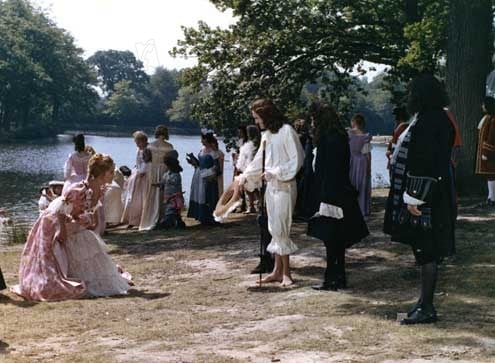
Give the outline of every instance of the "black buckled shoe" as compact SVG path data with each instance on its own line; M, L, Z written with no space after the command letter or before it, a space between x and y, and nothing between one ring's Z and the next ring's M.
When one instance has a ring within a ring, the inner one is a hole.
M312 286L312 289L319 291L337 291L338 289L338 285L336 281L331 281L333 282L328 283L324 281L322 284L318 285Z
M407 312L407 316L408 318L412 316L417 310L418 309L421 307L421 303L419 301Z
M413 311L411 315L404 319L399 323L402 325L429 324L434 323L438 321L437 312L433 309L428 311L423 309L422 307L418 307L417 309Z
M346 289L347 287L347 280L345 275L339 275L338 277L337 275L337 280L336 282L338 289Z

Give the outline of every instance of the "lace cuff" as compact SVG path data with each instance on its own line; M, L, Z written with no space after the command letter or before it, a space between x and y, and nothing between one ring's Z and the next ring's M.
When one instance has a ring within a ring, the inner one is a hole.
M405 204L419 206L425 204L425 202L421 200L415 198L411 196L406 192L404 192L403 196L403 200Z
M47 208L50 212L58 213L69 216L71 214L73 207L72 203L68 201L65 197L60 196L55 199L51 202Z
M261 179L253 178L251 177L247 177L243 174L241 174L237 176L236 175L235 180L241 185L245 187L243 188L249 192L252 192L256 190L261 188Z
M367 144L364 144L361 150L361 153L364 154L369 154L371 151L371 144L369 143L365 143Z
M327 217L338 219L342 219L344 216L342 208L330 204L324 203L320 203L319 211L312 217L318 217L322 216Z
M434 186L438 180L434 178L430 177L422 176L417 176L411 175L408 171L407 176L407 180L405 194L403 194L413 198L411 201L414 202L414 199L419 201L425 203L431 198ZM418 205L416 201L416 205Z

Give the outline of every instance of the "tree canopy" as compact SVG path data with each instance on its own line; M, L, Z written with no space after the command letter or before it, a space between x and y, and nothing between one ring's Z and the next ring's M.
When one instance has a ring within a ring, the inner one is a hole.
M95 88L96 82L95 75L82 57L83 50L77 47L71 35L56 26L43 11L33 8L29 2L22 0L0 0L0 132L5 133L17 132L29 136L28 130L32 130L31 134L45 134L65 122L71 114L86 113L91 111L97 99Z
M186 71L183 78L185 83L197 91L206 90L198 100L194 108L195 118L227 132L248 115L247 105L257 96L267 96L276 100L280 106L286 110L305 106L300 92L307 83L318 82L325 86L327 99L340 108L340 101L354 84L351 74L365 73L363 61L390 65L389 77L382 83L394 93L394 99L397 103L403 96L404 89L395 87L421 71L438 71L442 66L441 59L445 56L447 23L446 12L448 1L356 0L288 0L283 2L271 0L210 0L221 10L231 9L237 21L227 29L213 28L202 22L195 28L184 28L184 37L171 52L175 56L194 57L198 58L198 65Z

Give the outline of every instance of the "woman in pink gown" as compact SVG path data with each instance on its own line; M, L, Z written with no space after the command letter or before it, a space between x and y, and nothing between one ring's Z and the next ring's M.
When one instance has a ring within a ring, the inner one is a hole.
M87 167L91 154L85 150L85 140L83 134L77 134L73 139L75 147L75 151L69 155L65 163L64 168L64 179L65 181L62 193L62 195L67 191L70 185L85 180L87 175Z
M92 296L106 296L126 294L131 285L130 276L115 265L106 251L106 247L103 241L93 230L98 223L104 187L113 178L114 162L108 155L96 154L91 159L88 165L88 178L84 181L71 185L66 193L52 202L37 220L30 233L21 258L19 273L19 283L11 290L28 300L41 301L53 301Z
M143 212L143 206L148 186L148 174L151 164L146 156L148 142L148 137L143 131L136 131L133 135L137 147L136 164L128 180L127 185L127 190L124 202L124 210L122 216L121 222L128 224L128 228L132 228L134 226L139 226Z

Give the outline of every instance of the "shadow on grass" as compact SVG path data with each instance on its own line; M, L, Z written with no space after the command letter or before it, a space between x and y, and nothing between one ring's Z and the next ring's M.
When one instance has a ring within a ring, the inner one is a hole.
M495 281L492 277L495 269L495 255L492 251L495 243L495 218L489 210L479 210L461 206L457 228L457 255L440 267L438 291L444 294L435 298L441 320L437 327L449 324L456 328L477 331L477 325L483 321L495 323L495 314L490 315L490 311L495 311ZM397 312L406 312L415 301L419 292L419 273L409 247L395 243L387 243L388 237L381 233L385 198L381 197L373 200L373 213L367 222L372 234L367 240L353 247L348 255L347 264L349 289L343 292L355 298L352 302L338 306L341 315L367 314L395 321ZM176 250L209 250L216 253L225 261L240 263L257 256L259 245L259 231L254 216L241 220L236 220L221 227L208 228L197 225L182 231L155 231L147 233L115 234L110 237L112 244L117 247L113 253L141 256ZM249 287L248 291L255 293L284 293L296 289L305 289L322 278L324 271L324 248L322 243L305 237L306 223L294 223L293 236L303 250L305 257L322 258L318 264L298 265L293 268L294 273L302 277L292 289L276 286Z
M29 301L23 300L15 300L4 294L0 293L0 304L10 304L23 308L29 308L34 306L38 304L38 302Z
M9 344L8 344L5 342L1 340L0 341L0 354L8 354L9 352L8 347L9 349Z
M133 289L129 291L127 295L123 295L115 296L115 298L127 298L136 297L141 298L147 300L156 300L165 298L170 296L172 294L168 293L148 292L141 290Z

